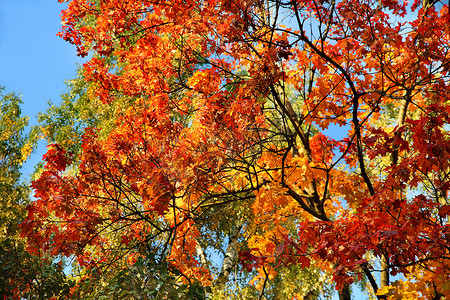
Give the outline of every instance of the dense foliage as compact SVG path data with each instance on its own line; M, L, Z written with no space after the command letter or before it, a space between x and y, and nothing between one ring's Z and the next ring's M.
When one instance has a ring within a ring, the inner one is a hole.
M63 118L57 122L45 116L70 114L54 108L43 117L48 139L52 141L44 158L45 165L32 185L37 199L27 207L29 217L20 225L31 253L76 258L75 270L81 277L71 292L75 297L194 298L232 298L311 299L327 293L332 281L342 298L349 299L349 288L355 281L366 282L367 293L380 299L437 299L450 296L450 240L448 190L450 186L449 90L450 48L449 6L439 1L407 4L396 0L289 1L229 0L115 1L71 0L62 15L63 27L60 36L76 46L80 56L90 55L78 80L73 82L74 94L67 96L63 105L79 113L72 123Z

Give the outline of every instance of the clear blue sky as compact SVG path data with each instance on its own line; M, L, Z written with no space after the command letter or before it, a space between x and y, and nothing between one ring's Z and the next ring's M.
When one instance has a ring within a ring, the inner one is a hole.
M55 103L59 102L60 95L66 90L64 80L74 78L77 64L82 64L83 60L76 56L75 47L56 36L61 27L60 12L66 7L55 0L0 0L0 85L6 87L8 92L14 92L22 96L23 103L22 110L23 114L30 117L30 125L36 125L36 114L46 108L49 100ZM24 167L25 179L33 172L33 165L38 162L45 151L45 146L41 145Z

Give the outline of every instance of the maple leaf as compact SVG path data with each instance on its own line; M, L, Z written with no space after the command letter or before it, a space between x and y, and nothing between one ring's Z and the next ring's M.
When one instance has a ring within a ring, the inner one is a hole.
M60 172L65 170L70 163L71 163L70 154L65 151L60 145L56 144L52 144L47 146L48 149L46 153L43 157L43 160L47 162L46 163L45 168L49 170L55 170Z
M239 252L239 258L240 262L247 271L247 272L251 272L253 269L257 269L264 265L266 258L260 256L256 256L252 254L251 253L252 250L249 251L243 251ZM252 251L257 250L259 249L253 249L254 250Z

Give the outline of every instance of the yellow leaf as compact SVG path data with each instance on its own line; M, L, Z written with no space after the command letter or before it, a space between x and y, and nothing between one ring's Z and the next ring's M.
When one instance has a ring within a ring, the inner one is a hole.
M378 289L377 293L376 294L377 296L381 296L386 295L389 293L389 288L388 286L384 286L383 288Z

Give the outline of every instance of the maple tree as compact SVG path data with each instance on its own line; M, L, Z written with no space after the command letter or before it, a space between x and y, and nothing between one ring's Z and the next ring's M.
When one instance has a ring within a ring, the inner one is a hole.
M244 270L250 272L257 292L251 296L263 297L279 275L295 268L317 271L316 282L323 283L320 275L330 274L342 298L348 297L348 287L356 280L367 279L371 294L380 299L403 297L439 299L450 295L448 201L450 140L448 134L449 113L450 27L448 5L438 1L409 3L392 0L298 1L219 0L215 1L109 1L71 0L63 12L61 37L75 45L80 56L92 55L83 67L82 79L88 84L83 96L102 107L112 107L114 127L102 128L107 119L85 129L79 153L60 143L51 144L44 158L45 166L32 185L37 199L28 208L28 216L21 226L24 235L30 239L29 250L76 257L78 265L85 271L85 280L93 280L88 270L98 270L119 263L110 278L161 278L157 284L143 280L135 285L140 294L145 286L150 298L156 292L169 297L172 292L201 297L207 286L221 287L228 279L238 257ZM206 258L207 249L225 246L223 266L215 274ZM306 291L293 292L286 297L308 297L321 290L313 287ZM142 266L142 259L153 266L149 270L121 269L125 266ZM403 274L403 278L391 281L389 275Z

